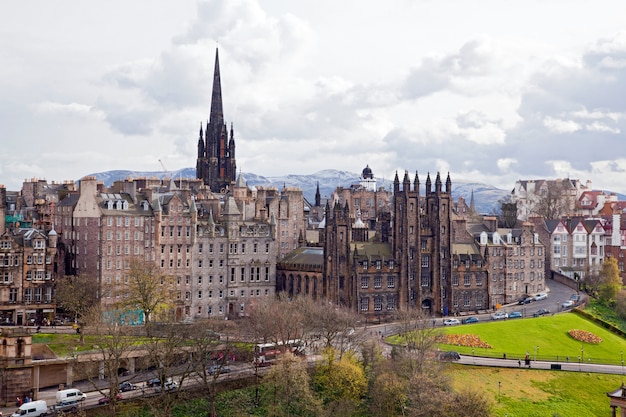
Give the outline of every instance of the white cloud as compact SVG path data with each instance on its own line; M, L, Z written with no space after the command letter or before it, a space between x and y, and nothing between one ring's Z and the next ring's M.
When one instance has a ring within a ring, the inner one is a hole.
M581 126L577 122L570 120L564 120L558 119L551 117L546 117L543 122L544 126L545 126L551 131L555 133L572 133L577 131L581 129Z

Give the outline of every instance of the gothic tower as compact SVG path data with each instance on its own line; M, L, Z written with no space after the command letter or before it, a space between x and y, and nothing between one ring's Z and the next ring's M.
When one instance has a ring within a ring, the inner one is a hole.
M218 53L216 49L212 96L209 120L204 131L201 124L198 142L198 153L196 171L196 177L203 180L205 184L210 187L211 191L219 193L227 191L236 178L235 144L233 127L231 122L230 135L224 119L222 103L221 84Z

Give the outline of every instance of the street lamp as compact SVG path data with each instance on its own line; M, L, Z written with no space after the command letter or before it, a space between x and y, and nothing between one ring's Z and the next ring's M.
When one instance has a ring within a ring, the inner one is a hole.
M584 345L581 345L581 363L584 362Z
M621 358L622 374L624 374L624 352L622 351L620 351Z
M539 346L535 346L534 353L534 361L538 360L537 359L537 351L539 348Z
M500 403L500 399L501 385L501 381L498 381L498 403Z

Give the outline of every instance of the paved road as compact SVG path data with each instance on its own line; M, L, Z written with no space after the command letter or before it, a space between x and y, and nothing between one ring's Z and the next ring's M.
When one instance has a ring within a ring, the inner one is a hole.
M562 362L536 361L530 361L530 369L545 369L550 370L555 364L560 366L560 370L565 371L616 374L620 374L624 375L625 370L622 366L616 365L593 364L573 362L566 363ZM468 365L488 366L493 367L520 368L524 368L529 369L524 365L524 361L518 362L518 360L506 359L501 359L487 358L475 356L461 355L461 359L457 363Z

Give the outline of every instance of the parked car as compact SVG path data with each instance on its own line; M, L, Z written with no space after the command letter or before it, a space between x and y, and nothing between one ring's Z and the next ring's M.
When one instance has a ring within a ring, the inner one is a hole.
M107 404L109 403L111 399L107 396L103 396L105 397L101 397L98 401L98 404L101 405ZM116 400L119 401L123 399L122 395L118 393L116 396Z
M533 312L533 317L537 317L550 314L550 311L547 309L541 309L534 313Z
M480 322L478 321L480 320L476 317L471 316L461 320L463 324L468 324Z
M161 385L161 380L158 378L153 378L146 381L147 388L148 387L157 387Z
M520 299L518 303L519 305L523 305L528 304L533 301L533 298L531 297L524 297Z
M548 295L548 294L544 292L536 294L533 298L533 300L536 301L547 299Z
M575 293L570 296L570 300L575 301L573 302L578 302L580 299L580 295L577 293Z
M561 307L565 309L573 307L575 303L573 300L566 300L566 301L562 303Z
M226 373L230 373L231 371L229 367L218 365L214 365L209 368L209 374L212 375L216 373L219 374Z
M120 383L118 387L118 390L122 392L126 392L128 391L135 390L138 388L137 385L133 384L128 381L123 381L125 382Z
M508 319L508 315L507 313L502 311L499 311L491 315L492 320Z
M443 324L447 326L458 325L460 324L460 321L458 319L452 318L446 318L448 319L444 319Z
M169 380L168 381L167 380L161 389L167 392L172 391L178 389L178 385L175 381Z
M518 318L522 318L522 316L521 312L515 312L517 311L509 313L509 314L508 318L511 319Z
M454 351L442 351L444 352L440 352L438 356L439 360L444 361L457 361L461 359L460 355L458 352Z

